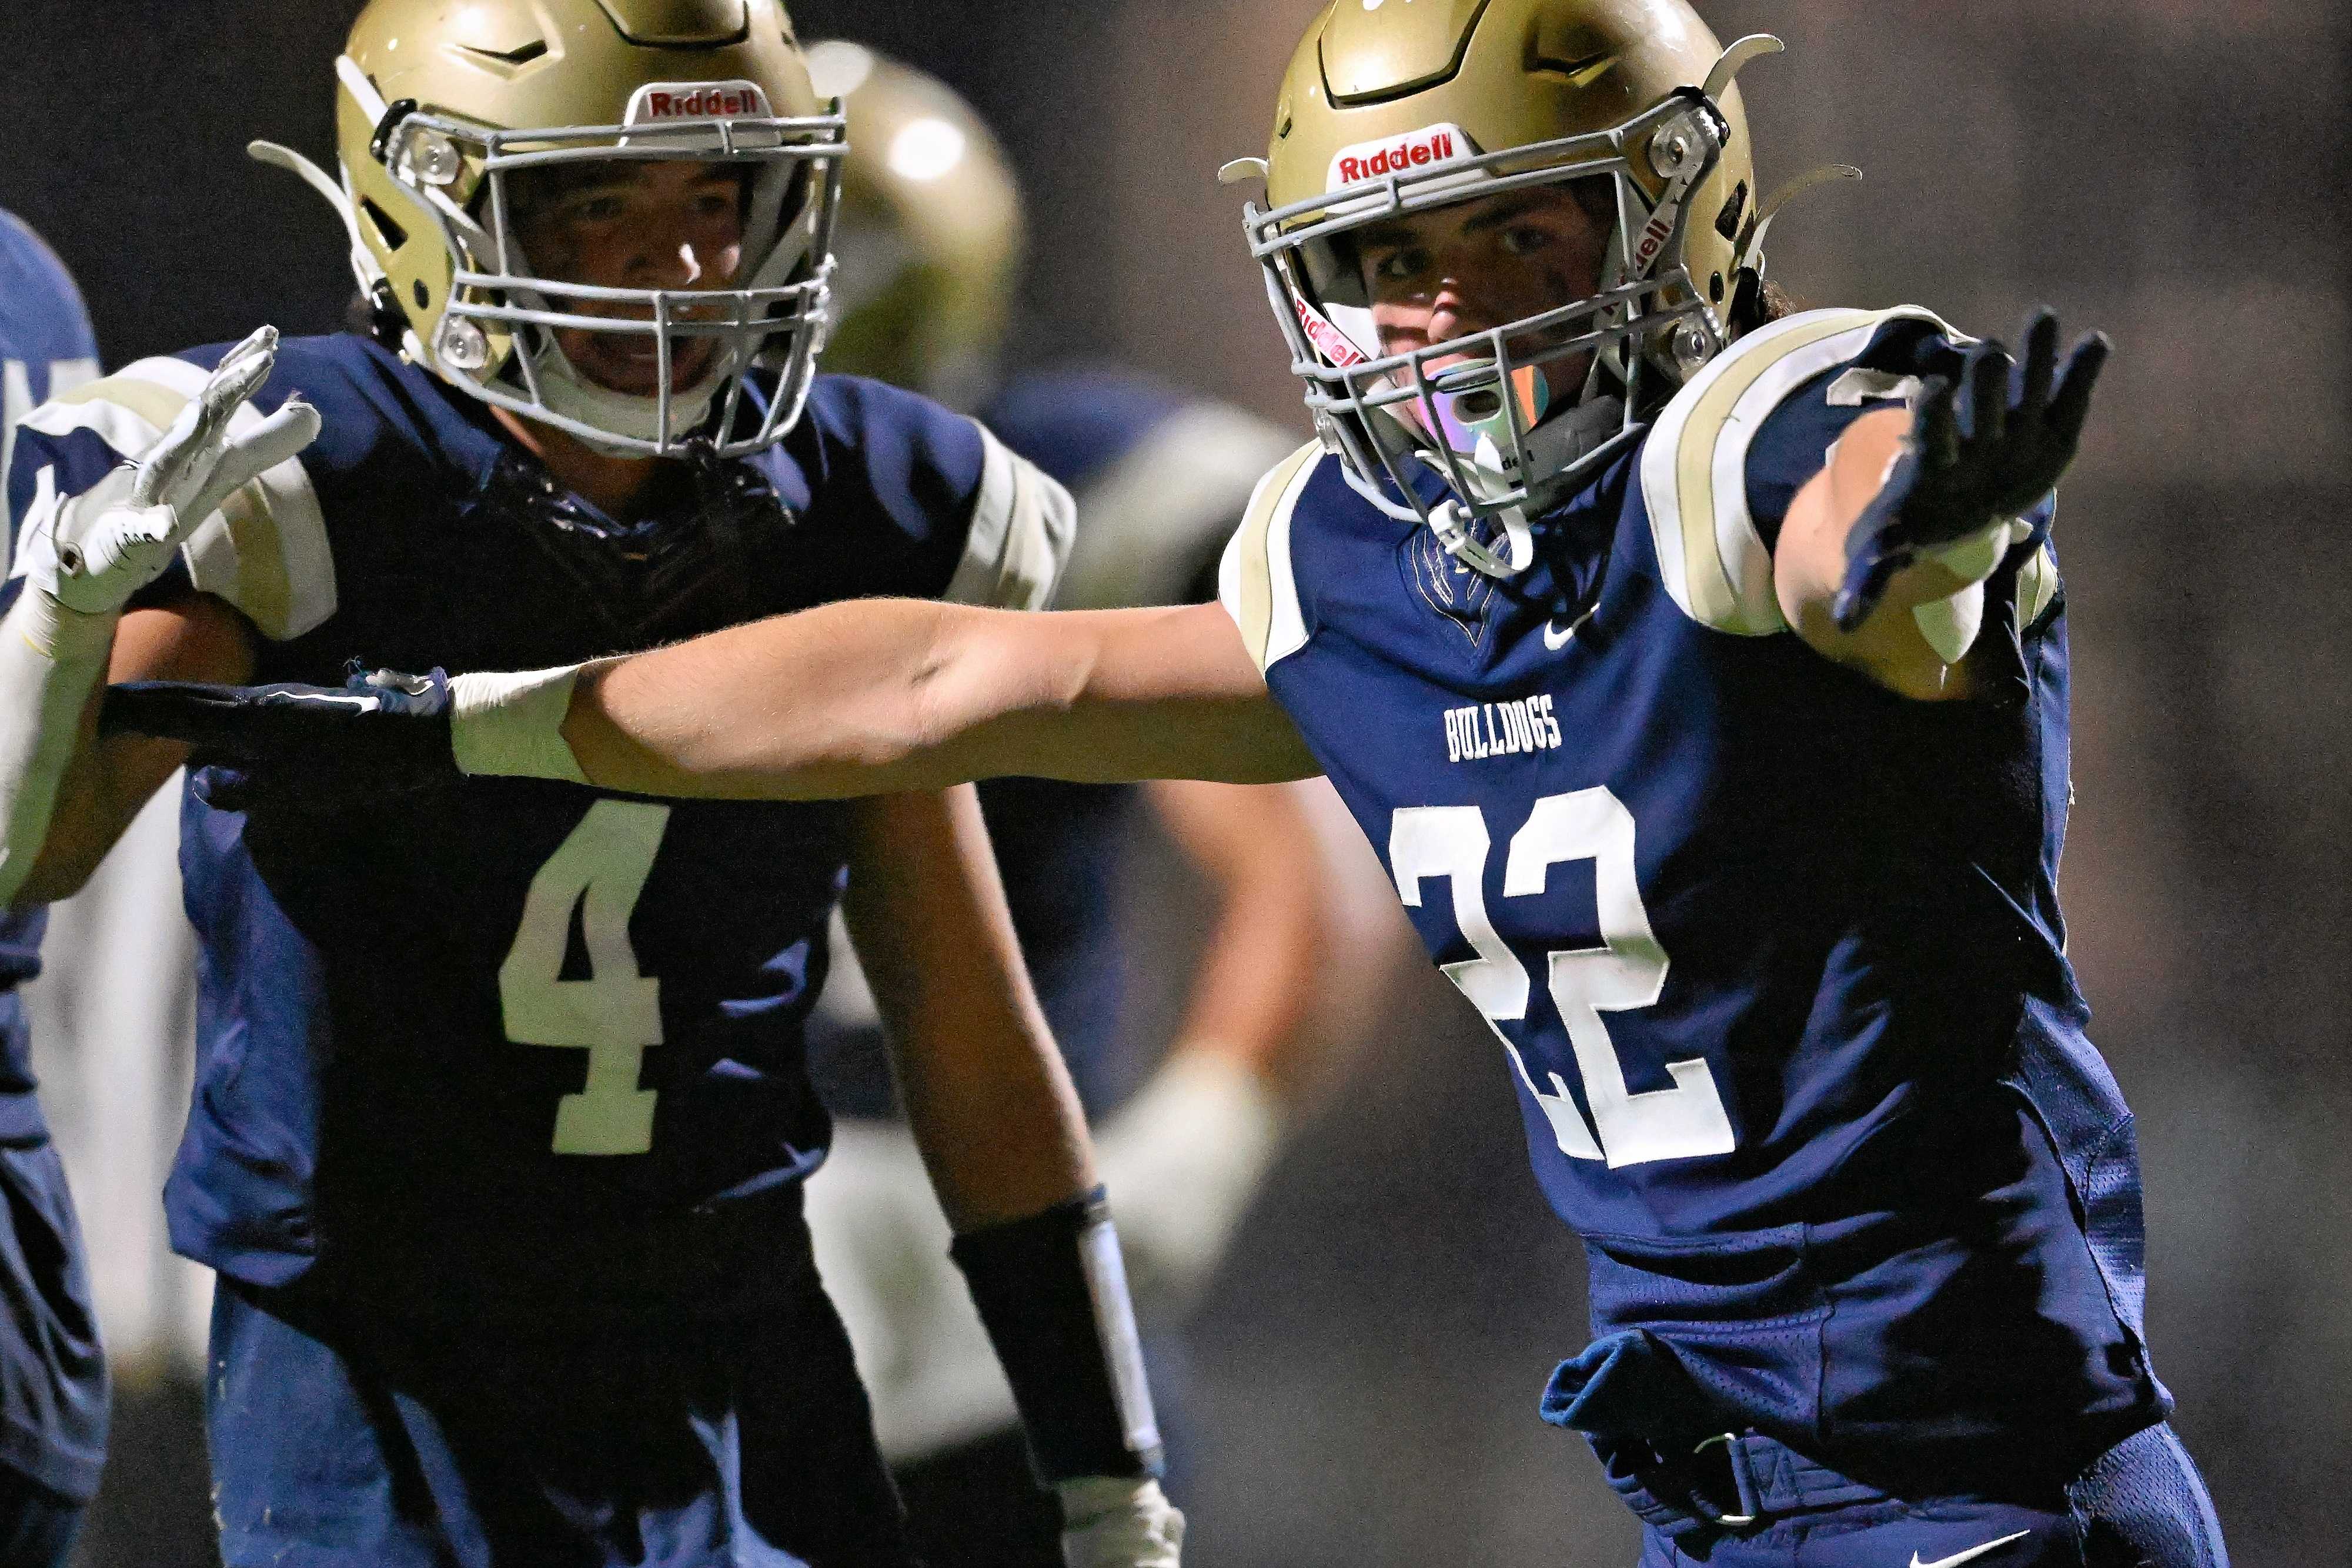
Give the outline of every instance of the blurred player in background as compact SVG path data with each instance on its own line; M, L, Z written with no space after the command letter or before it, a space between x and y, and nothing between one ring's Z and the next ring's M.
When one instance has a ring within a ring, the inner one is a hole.
M108 1391L81 1239L64 1173L37 1101L30 1062L30 1033L17 988L39 972L45 910L0 909L0 1186L5 1192L5 1214L0 1214L0 1568L34 1568L64 1563L83 1509L96 1490L105 1448ZM37 405L96 378L99 369L94 335L77 288L58 258L22 221L0 210L0 474L18 439L19 425ZM5 496L0 496L0 537L13 537ZM0 727L26 726L28 715L0 713Z
M1222 607L1024 616L911 603L819 609L594 668L536 677L572 689L562 714L503 702L478 678L394 714L353 711L348 692L134 694L123 716L335 770L357 758L445 776L469 756L560 746L551 770L665 797L810 799L1024 771L1070 779L1329 777L1384 861L1433 961L1496 1030L1544 1196L1586 1248L1594 1339L1553 1373L1542 1415L1587 1438L1643 1529L1643 1567L2222 1568L2227 1551L2148 1354L2137 1136L2067 957L2056 883L2070 799L2068 612L2050 528L2107 349L2095 336L2063 356L2055 318L2036 314L2015 358L1916 308L1795 310L1765 286L1763 246L1779 201L1762 195L1735 77L1777 39L1719 44L1684 0L1335 1L1312 22L1283 78L1265 155L1227 168L1267 189L1247 228L1319 435L1265 476L1223 563Z
M1363 915L1373 903L1328 851L1318 812L1337 806L1322 785L1250 788L1164 780L1138 789L1007 779L982 786L982 800L1025 958L1090 1120L1147 1334L1156 1400L1182 1499L1181 1356L1170 1336L1221 1260L1321 1059L1345 1030L1331 960L1339 950L1374 974L1383 951ZM809 61L820 95L845 99L851 142L836 236L838 317L826 349L827 368L874 376L967 410L1076 495L1078 531L1054 606L1067 610L1196 602L1214 598L1216 561L1258 477L1296 439L1246 413L1106 366L1005 374L1003 350L1019 292L1024 227L1019 190L993 136L945 83L851 42L812 44ZM854 957L835 940L835 980L821 1003L813 1038L820 1088L845 1121L810 1197L821 1262L845 1318L928 1562L942 1565L1055 1561L1051 1510L1019 1516L981 1505L1014 1494L1024 1461L1013 1402L944 1250L947 1239L912 1141L896 1119L879 1024L854 983ZM1160 1054L1137 1026L1124 869L1144 803L1207 884L1216 915L1172 1043Z
M185 800L186 896L203 944L203 1052L194 1115L166 1195L175 1246L219 1270L208 1394L217 1521L229 1564L900 1564L912 1562L844 1335L816 1279L800 1196L830 1132L806 1076L801 1036L844 883L923 1155L1077 1563L1173 1568L1181 1523L1152 1481L1159 1456L1121 1268L1075 1102L1020 966L974 800L960 789L838 808L677 808L539 785L326 796L200 770ZM375 330L280 344L267 328L239 345L144 361L32 414L7 474L21 570L0 635L2 895L29 903L73 891L186 751L94 736L89 698L103 672L321 679L358 648L396 643L409 659L481 668L642 646L831 599L905 592L1021 607L1043 603L1069 538L1067 495L968 419L879 384L813 375L827 301L842 124L819 108L787 19L772 0L375 0L336 65L341 183L276 148L344 217Z

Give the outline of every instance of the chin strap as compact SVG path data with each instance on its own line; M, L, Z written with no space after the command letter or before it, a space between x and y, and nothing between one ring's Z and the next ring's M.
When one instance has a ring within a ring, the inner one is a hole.
M315 162L291 148L264 140L248 141L246 152L254 161L294 173L333 208L350 240L353 266L363 288L383 276L364 245L348 193Z
M1598 465L1592 460L1605 454L1613 455L1632 432L1624 430L1624 402L1613 394L1588 398L1528 432L1521 442L1533 472L1543 476L1528 481L1531 504L1539 509ZM1535 560L1534 540L1525 507L1515 507L1491 515L1502 529L1504 554L1479 540L1472 531L1474 517L1459 499L1446 499L1430 511L1431 527L1449 557L1493 579L1508 580L1526 570ZM1499 483L1505 478L1500 451L1489 435L1482 435L1471 466L1472 476L1493 476Z
M1499 557L1470 532L1473 517L1458 500L1448 498L1430 511L1430 524L1443 548L1451 558L1493 579L1507 580L1525 570L1534 560L1533 537L1524 512L1517 507L1493 515L1502 528L1508 555Z

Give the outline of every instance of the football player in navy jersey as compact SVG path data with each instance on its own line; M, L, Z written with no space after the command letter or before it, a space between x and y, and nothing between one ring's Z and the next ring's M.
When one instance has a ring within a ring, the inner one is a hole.
M0 1568L42 1568L65 1562L83 1510L96 1490L105 1448L108 1391L79 1232L65 1176L36 1095L27 1025L18 987L39 972L45 911L28 908L0 911L0 1185L6 1188L5 1216L0 1218ZM0 210L0 470L16 442L17 423L38 403L96 378L99 369L94 335L80 296L62 265L36 234L13 214ZM0 716L0 729L21 724L22 715Z
M1323 785L1253 788L1162 780L1143 789L1016 778L988 782L980 792L1024 954L1089 1119L1147 1338L1154 1394L1179 1500L1188 1445L1176 1329L1220 1263L1304 1093L1347 1032L1328 955L1345 949L1375 967L1379 937L1362 930L1373 903L1322 850L1318 827L1339 810ZM1006 159L981 117L944 82L861 46L838 39L808 47L819 94L843 98L851 146L834 248L841 265L826 364L922 392L974 417L1074 493L1078 528L1054 606L1095 609L1213 600L1217 562L1259 475L1297 440L1257 416L1105 364L1006 370L1004 346L1025 247L1022 196ZM811 1026L818 1088L843 1120L809 1204L820 1260L851 1335L925 1561L948 1565L1058 1562L1052 1520L972 1503L1007 1496L1024 1464L1013 1403L944 1251L944 1232L912 1142L895 1116L880 1028L836 944L834 976ZM1148 965L1134 938L1125 863L1147 813L1203 878L1215 913L1171 1045L1143 1037L1132 992Z
M843 898L893 1035L902 1090L965 1276L1022 1407L1037 1476L1058 1489L1071 1563L1174 1565L1181 1523L1155 1484L1159 1451L1118 1251L1075 1101L1021 967L974 799L961 789L842 806L676 805L512 780L401 794L367 779L327 793L200 768L185 804L184 869L203 963L196 1103L165 1197L175 1247L220 1271L207 1396L222 1553L232 1563L899 1564L913 1561L843 1332L817 1281L800 1194L829 1136L803 1061L801 1028L824 975L827 917ZM379 331L154 358L47 403L18 432L7 488L20 564L0 642L0 871L9 900L38 903L73 889L186 748L94 735L99 672L319 681L359 650L393 646L405 661L491 670L633 649L829 600L906 594L1025 608L1043 603L1068 542L1067 495L970 420L884 385L812 373L827 305L843 123L816 101L788 21L773 0L375 0L337 64L341 182L271 148L343 213Z
M1762 246L1779 202L1760 200L1735 75L1774 40L1719 46L1683 0L1522 0L1365 6L1338 0L1314 21L1285 78L1267 155L1228 169L1268 187L1248 229L1321 437L1266 476L1223 561L1223 612L1202 608L1037 617L925 604L821 610L544 679L572 687L559 719L463 677L394 715L352 714L340 694L125 693L124 720L339 771L355 757L430 776L561 742L560 768L651 795L813 799L1019 771L1068 778L1328 776L1382 857L1434 960L1495 1029L1544 1194L1587 1250L1594 1340L1553 1374L1542 1414L1587 1437L1644 1528L1645 1565L2221 1564L2225 1548L2147 1354L2137 1164L2130 1113L2086 1034L2054 888L2068 798L2066 607L2049 526L2106 347L2093 338L2062 359L2054 320L2036 318L2016 360L1918 309L1790 311L1764 285Z

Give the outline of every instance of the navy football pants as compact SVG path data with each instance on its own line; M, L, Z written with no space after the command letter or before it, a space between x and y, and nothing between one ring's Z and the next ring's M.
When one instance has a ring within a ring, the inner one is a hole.
M2129 1437L2099 1458L2047 1509L1965 1499L1870 1502L1792 1513L1748 1534L1687 1538L1679 1546L1646 1529L1641 1568L2228 1568L2228 1559L2210 1500L2189 1458L2168 1426L2159 1425Z
M898 1504L872 1436L869 1410L836 1316L814 1282L788 1304L729 1318L676 1317L618 1328L551 1321L494 1329L477 1322L396 1321L251 1288L224 1278L215 1297L207 1418L226 1568L910 1568Z

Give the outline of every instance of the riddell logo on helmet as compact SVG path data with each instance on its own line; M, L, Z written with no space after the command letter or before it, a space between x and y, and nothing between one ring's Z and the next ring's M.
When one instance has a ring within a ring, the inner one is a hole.
M1309 341L1335 368L1347 369L1368 362L1366 355L1331 321L1306 299L1293 295L1293 306Z
M1640 277L1646 273L1674 233L1675 224L1671 214L1663 213L1653 217L1645 226L1636 246L1633 256L1633 276Z
M1457 125L1443 123L1418 130L1402 137L1359 143L1342 149L1333 157L1327 185L1333 188L1447 162L1462 156L1471 144Z
M766 96L757 84L745 80L698 83L653 83L641 87L632 97L624 124L639 125L667 120L769 118L772 112Z

